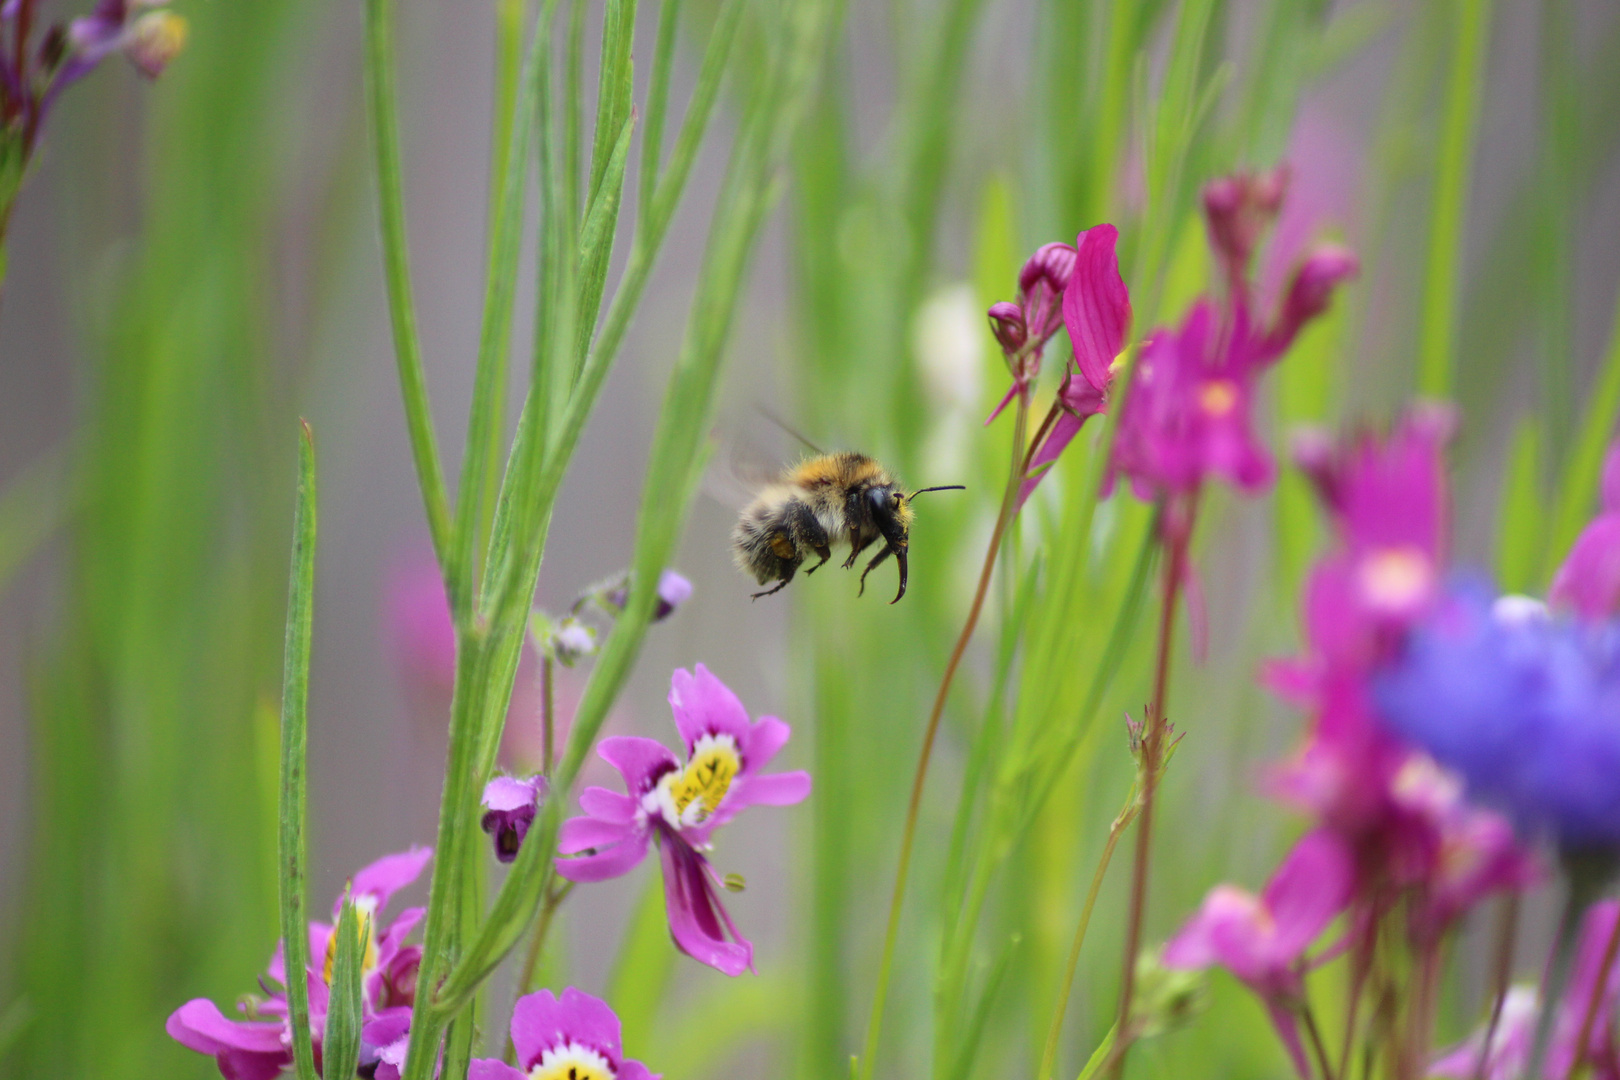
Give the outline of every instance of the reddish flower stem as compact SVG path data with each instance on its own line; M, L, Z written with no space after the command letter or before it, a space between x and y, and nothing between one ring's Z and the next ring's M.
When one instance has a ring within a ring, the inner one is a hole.
M1152 697L1149 706L1141 760L1142 803L1137 828L1131 895L1128 917L1117 1030L1119 1034L1109 1074L1116 1077L1122 1074L1125 1057L1132 1041L1129 1024L1135 989L1135 969L1147 899L1153 816L1163 740L1165 710L1176 606L1182 581L1187 547L1196 507L1191 502L1184 508L1186 520L1170 521L1178 509L1165 502L1159 509L1159 528L1170 530Z
M1566 1080L1571 1080L1578 1075L1585 1060L1587 1047L1608 978L1620 949L1620 915L1617 915L1614 926L1610 934L1594 985L1592 994L1587 1004L1581 1024L1571 1067L1566 1076Z
M1491 1047L1499 1024L1510 981L1520 902L1519 893L1513 892L1506 897L1503 903L1498 924L1493 981L1494 999L1484 1038L1473 1074L1474 1080L1484 1080Z
M909 801L874 1001L860 1064L860 1080L870 1080L875 1063L882 1018L923 790L940 720L954 676L979 619L1005 531L1014 514L1029 455L1025 444L1029 407L1027 386L1017 397L1009 478L986 554L972 605L948 662L928 720Z

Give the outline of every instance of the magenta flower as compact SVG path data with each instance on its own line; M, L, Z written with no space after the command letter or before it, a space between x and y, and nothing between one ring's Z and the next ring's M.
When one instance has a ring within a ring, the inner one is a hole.
M620 1023L612 1009L600 1000L569 986L558 1000L548 989L521 997L514 1006L510 1029L518 1067L494 1059L474 1059L468 1072L468 1080L659 1080L642 1063L623 1058Z
M1610 447L1604 463L1601 488L1601 512L1580 534L1553 580L1549 596L1553 604L1574 610L1581 618L1589 620L1611 616L1620 608L1620 441Z
M364 937L362 959L363 1063L377 1062L382 1047L373 1037L395 1041L401 1036L372 1026L373 1021L407 1019L414 1000L416 974L420 960L420 946L403 946L403 941L424 916L423 908L407 908L380 931L377 921L394 893L415 881L431 857L430 849L414 848L407 852L385 856L356 873L349 887ZM237 1006L248 1015L248 1020L228 1020L210 1000L198 998L179 1007L166 1022L167 1033L187 1048L214 1056L226 1080L268 1080L293 1063L287 1001L284 989L263 1000ZM330 983L336 954L332 923L309 923L310 967L304 972L309 989L311 1035L318 1049L324 1035ZM266 971L270 980L284 987L288 979L279 942ZM333 907L334 924L343 904L341 895Z
M1143 350L1122 415L1110 475L1125 474L1138 498L1193 494L1208 476L1217 476L1250 494L1270 486L1276 472L1269 454L1252 433L1254 402L1259 376L1284 354L1306 323L1325 311L1338 284L1358 271L1357 259L1342 247L1320 247L1306 255L1286 285L1283 298L1269 321L1258 317L1249 272L1256 248L1276 218L1287 188L1286 168L1263 174L1240 174L1212 182L1204 190L1204 206L1210 241L1226 283L1222 302L1199 298L1177 331L1161 330L1151 336Z
M806 772L763 774L763 769L789 739L789 725L768 715L752 723L738 698L700 663L693 674L681 668L674 671L669 701L688 754L684 767L660 742L636 736L603 739L597 753L623 775L628 795L589 786L579 800L587 816L572 818L561 827L559 853L557 868L562 877L583 883L620 876L640 863L655 840L660 848L668 919L677 946L696 959L732 976L752 968L752 945L737 932L715 892L716 874L700 849L707 849L713 831L750 805L794 805L808 796L812 782Z
M490 780L484 790L481 801L486 810L481 819L481 829L492 836L497 860L506 864L514 861L525 837L548 790L548 782L544 776L534 775L525 779L500 775Z
M1306 949L1348 905L1355 881L1354 856L1333 833L1319 829L1304 836L1284 860L1258 897L1232 885L1221 885L1212 890L1201 907L1164 948L1163 965L1173 969L1199 969L1217 965L1227 969L1262 999L1302 1076L1310 1076L1293 1015L1302 994Z
M1030 461L1030 474L1020 489L1020 504L1033 491L1048 470L1090 417L1105 412L1116 369L1115 360L1125 348L1132 315L1129 295L1119 270L1117 252L1118 231L1112 224L1100 224L1077 235L1073 268L1062 294L1062 316L1072 347L1074 364L1067 369L1057 397L1062 410Z

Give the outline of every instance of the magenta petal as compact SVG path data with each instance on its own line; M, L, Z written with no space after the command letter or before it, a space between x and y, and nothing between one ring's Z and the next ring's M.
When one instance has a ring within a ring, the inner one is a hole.
M556 871L566 879L578 882L596 882L620 876L637 866L647 854L648 833L638 830L629 830L623 841L594 855L556 859Z
M424 847L413 847L409 851L385 856L359 871L352 880L351 892L355 897L370 895L375 897L378 910L386 906L393 893L413 883L431 859L432 849ZM342 900L340 895L333 908L334 921L339 916Z
M275 1080L283 1074L285 1067L291 1063L290 1053L281 1056L249 1051L227 1050L216 1056L216 1064L225 1080Z
M574 817L564 822L560 829L558 848L559 854L572 855L590 849L600 849L632 840L640 831L635 826L603 821L590 817Z
M386 963L386 955L397 948L400 943L412 932L425 916L425 907L411 907L403 910L376 938L379 951L379 965Z
M548 989L523 996L514 1005L510 1031L518 1062L523 1068L531 1069L545 1051L572 1042L597 1051L616 1064L622 1056L619 1020L605 1002L569 986L558 1000Z
M985 426L991 424L1005 409L1019 391L1021 386L1019 382L1015 381L989 415L984 422Z
M673 673L669 701L677 727L690 753L698 740L707 734L729 734L740 747L748 735L750 726L748 713L734 693L702 664L698 663L693 674L679 668Z
M661 856L667 915L672 935L678 947L696 960L734 978L752 967L752 946L740 936L736 942L728 941L721 923L721 907L708 876L706 859L679 837L667 836L661 846Z
M470 1063L466 1080L527 1080L528 1074L499 1060L493 1059L473 1059Z
M622 1064L615 1080L661 1080L661 1074L655 1074L650 1072L645 1065L637 1061L631 1060L626 1060Z
M164 1028L170 1036L188 1048L201 1053L215 1055L231 1050L241 1050L256 1053L279 1054L286 1052L282 1042L283 1024L279 1022L235 1021L227 1019L212 1001L200 998L183 1003L168 1019Z
M1111 378L1110 365L1123 349L1131 316L1129 295L1120 273L1116 251L1118 232L1112 224L1100 224L1078 235L1076 243L1077 255L1074 271L1063 293L1062 312L1080 372L1091 385L1099 390L1106 388Z
M584 789L579 798L579 804L584 811L592 817L608 822L619 824L628 824L634 820L636 807L635 801L625 795L597 786L591 786Z
M513 811L536 806L547 792L547 782L543 776L536 775L524 779L508 776L498 776L491 779L485 787L480 802L487 810L500 811Z
M598 745L598 754L622 774L632 798L651 790L658 778L665 772L678 768L679 764L673 754L656 740L635 736L616 736L604 739Z
M739 805L759 805L782 806L798 804L808 797L813 786L809 772L799 771L748 777L741 785L742 790L736 794Z
M1598 517L1582 531L1553 580L1549 597L1555 604L1570 607L1584 619L1598 619L1611 615L1620 604L1620 514L1606 513Z
M739 744L743 760L742 765L744 775L761 771L788 742L791 734L791 726L775 717L762 715Z
M1303 953L1306 948L1344 908L1349 901L1354 883L1354 857L1338 837L1327 829L1318 829L1301 838L1268 883L1260 899L1275 921L1274 949L1277 955L1291 959Z

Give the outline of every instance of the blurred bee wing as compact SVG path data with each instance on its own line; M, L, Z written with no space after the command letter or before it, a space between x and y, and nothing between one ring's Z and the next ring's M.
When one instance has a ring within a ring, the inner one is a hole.
M715 438L717 443L716 452L703 478L702 492L718 503L739 512L752 501L762 487L774 480L780 470L780 464L732 430L716 431Z

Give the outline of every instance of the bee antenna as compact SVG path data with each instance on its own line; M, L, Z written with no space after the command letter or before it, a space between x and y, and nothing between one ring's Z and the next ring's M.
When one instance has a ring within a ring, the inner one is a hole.
M965 485L945 485L943 486L927 487L913 492L908 496L908 500L915 497L920 494L929 492L955 490L965 490Z

